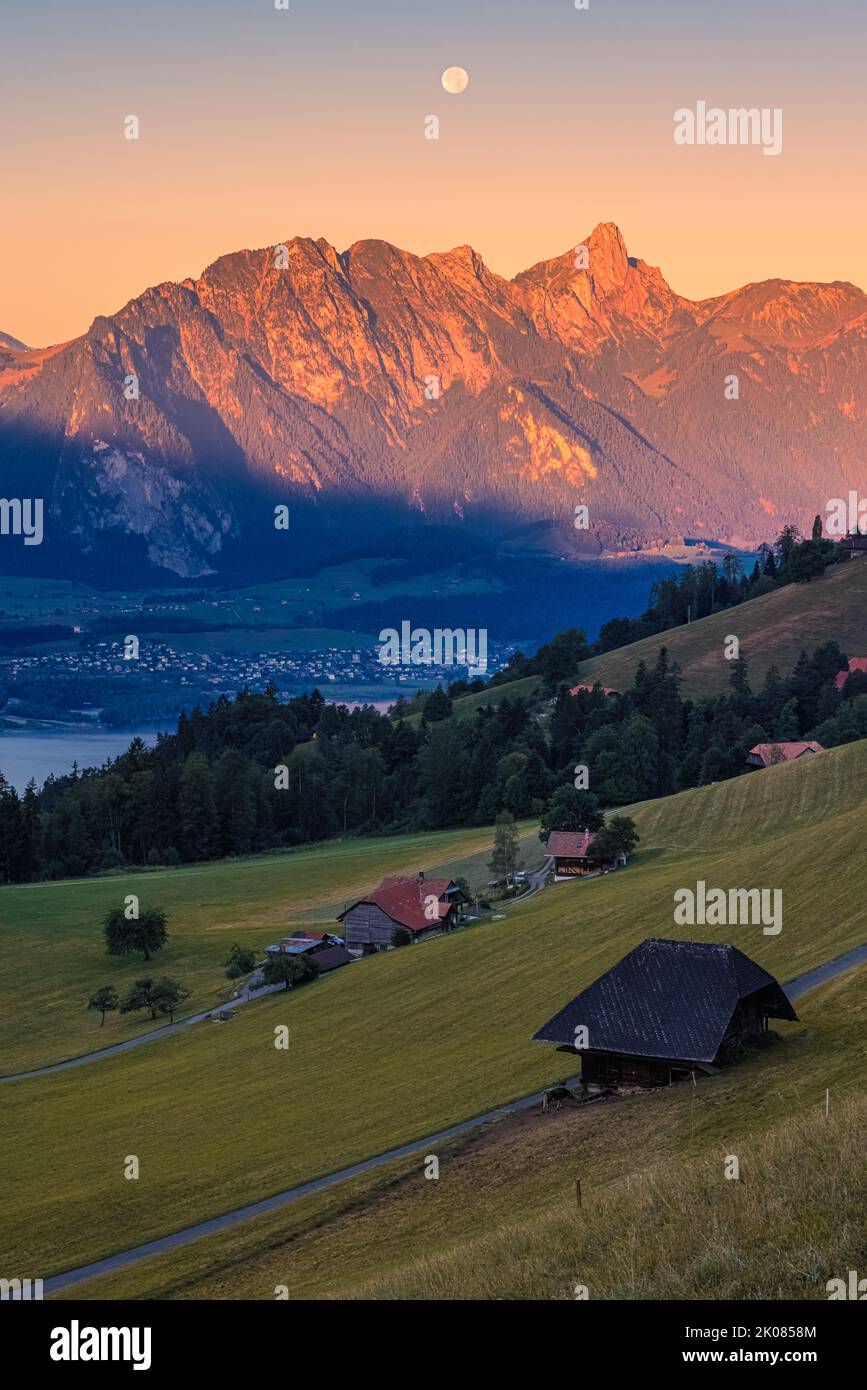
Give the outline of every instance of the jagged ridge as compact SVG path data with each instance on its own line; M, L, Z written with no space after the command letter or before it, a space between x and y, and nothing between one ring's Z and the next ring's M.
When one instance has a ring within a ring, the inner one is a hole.
M767 534L770 517L810 519L832 497L857 484L864 444L867 296L853 285L768 281L699 303L676 295L657 268L629 255L618 227L605 222L586 239L587 268L577 268L575 249L506 280L490 271L471 246L418 257L382 241L360 241L341 254L324 239L294 238L281 247L224 255L194 280L154 286L68 344L36 352L0 334L0 465L7 494L42 492L57 545L73 558L134 537L145 564L188 576L219 568L255 544L267 564L269 505L286 499L303 521L298 552L326 553L348 526L374 527L410 513L492 525L590 506L592 546L628 547L689 534L747 541ZM725 399L725 378L739 376L740 399ZM139 399L127 399L124 384L138 378Z

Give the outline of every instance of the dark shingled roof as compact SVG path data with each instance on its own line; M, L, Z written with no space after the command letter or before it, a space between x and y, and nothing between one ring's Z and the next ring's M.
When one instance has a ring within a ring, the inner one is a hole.
M341 945L331 945L313 954L311 958L321 974L353 962L353 956Z
M574 1046L576 1028L582 1024L589 1030L586 1050L687 1061L712 1062L717 1055L738 1001L769 987L769 1015L797 1021L797 1015L774 977L733 946L648 938L561 1010L534 1035L534 1040Z

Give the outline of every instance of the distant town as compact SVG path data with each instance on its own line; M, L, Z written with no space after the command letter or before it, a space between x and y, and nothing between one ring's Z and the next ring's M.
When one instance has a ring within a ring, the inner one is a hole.
M258 692L273 684L282 699L319 687L326 699L352 703L374 703L382 709L415 692L477 674L457 665L422 667L398 663L384 670L375 648L347 649L334 646L315 651L195 652L177 650L165 642L140 639L136 658L125 657L125 639L86 641L80 647L12 656L0 662L0 685L12 692L0 704L0 724L39 723L61 714L72 722L85 720L119 726L140 722L147 710L130 709L128 722L122 717L127 699L137 706L146 695L153 701L154 718L246 688ZM488 659L488 676L504 667L515 648L503 645ZM72 704L61 694L64 690L93 692Z

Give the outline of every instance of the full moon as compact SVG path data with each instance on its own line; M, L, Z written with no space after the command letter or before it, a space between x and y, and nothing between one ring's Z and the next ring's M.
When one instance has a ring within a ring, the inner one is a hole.
M445 70L442 75L442 87L451 94L460 94L468 87L469 77L465 69L454 65Z

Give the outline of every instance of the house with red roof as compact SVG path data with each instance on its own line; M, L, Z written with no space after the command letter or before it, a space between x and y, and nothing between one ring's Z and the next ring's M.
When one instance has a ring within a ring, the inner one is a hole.
M410 933L413 942L450 930L457 924L464 896L453 880L445 877L427 877L423 870L415 876L390 876L383 879L379 886L344 910L338 918L344 925L345 943L348 950L365 954L392 947L395 929L402 928Z
M550 831L546 845L546 854L554 859L555 881L582 876L586 874L626 866L626 854L619 854L616 859L602 860L591 855L591 847L596 838L596 834L585 829L580 831Z
M598 688L604 695L609 696L619 695L621 692L615 689L600 685L592 685L584 683L572 687L569 691L569 695L574 697L583 692L589 693Z
M863 658L855 657L848 660L848 669L838 672L835 679L835 685L837 690L842 690L850 674L857 671L867 674L867 657Z
M756 745L749 751L746 761L750 767L764 768L785 762L796 760L825 750L821 744L815 741L784 741L782 742L764 743Z

